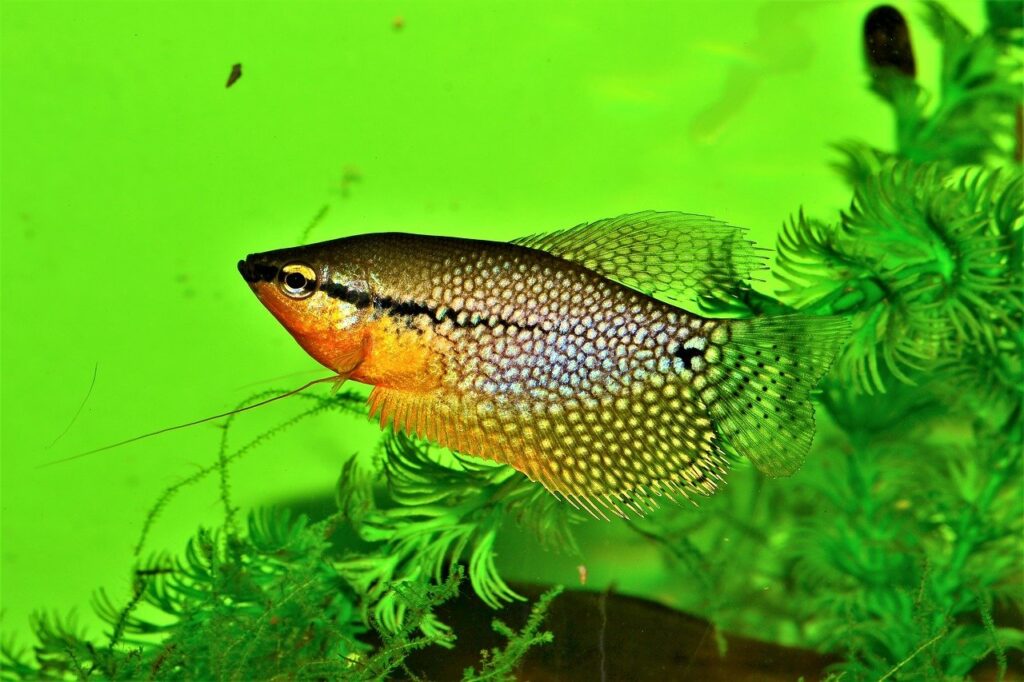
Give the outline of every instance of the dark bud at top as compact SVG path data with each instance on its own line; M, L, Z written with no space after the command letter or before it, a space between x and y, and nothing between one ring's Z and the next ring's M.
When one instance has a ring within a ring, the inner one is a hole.
M864 24L864 38L865 56L870 70L874 73L887 69L894 69L912 78L916 75L916 67L908 27L903 15L894 7L886 5L875 7L868 15Z

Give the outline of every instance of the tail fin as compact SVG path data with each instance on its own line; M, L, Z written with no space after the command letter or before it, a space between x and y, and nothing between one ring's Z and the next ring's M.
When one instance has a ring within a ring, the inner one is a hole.
M785 317L730 320L710 339L719 352L706 355L708 366L700 393L721 436L766 475L775 477L792 475L802 464L812 443L814 431L814 412L809 393L825 374L849 333L849 322L846 318Z

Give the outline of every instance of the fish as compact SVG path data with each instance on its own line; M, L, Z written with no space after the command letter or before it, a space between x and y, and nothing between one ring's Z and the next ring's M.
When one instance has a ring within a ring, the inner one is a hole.
M815 431L811 391L828 370L849 331L846 319L793 315L731 319L704 317L681 306L702 296L724 295L746 285L767 260L743 229L704 215L646 211L503 242L394 232L365 234L248 255L237 267L258 299L312 358L337 374L337 382L351 380L370 385L369 412L383 427L420 437L457 452L507 464L571 504L598 517L642 515L658 506L658 500L713 495L737 454L769 477L791 476L805 461Z

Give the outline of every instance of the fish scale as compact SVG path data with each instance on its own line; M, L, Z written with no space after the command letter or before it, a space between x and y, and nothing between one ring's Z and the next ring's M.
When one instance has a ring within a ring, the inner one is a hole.
M258 296L309 353L343 377L374 385L369 410L386 426L414 433L452 449L511 465L556 494L598 516L646 512L663 496L715 493L733 452L745 456L770 475L788 475L798 468L808 450L814 422L808 392L827 369L846 332L843 320L790 317L723 320L706 318L681 308L681 300L742 288L764 261L739 229L700 215L646 212L504 243L396 233L359 236L250 256L238 266Z

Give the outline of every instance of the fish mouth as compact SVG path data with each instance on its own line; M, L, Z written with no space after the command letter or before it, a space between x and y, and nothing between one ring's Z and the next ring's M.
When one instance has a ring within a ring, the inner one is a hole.
M245 281L252 285L262 281L274 281L278 275L279 269L278 267L265 262L261 262L256 254L250 254L246 259L238 261L238 269Z

